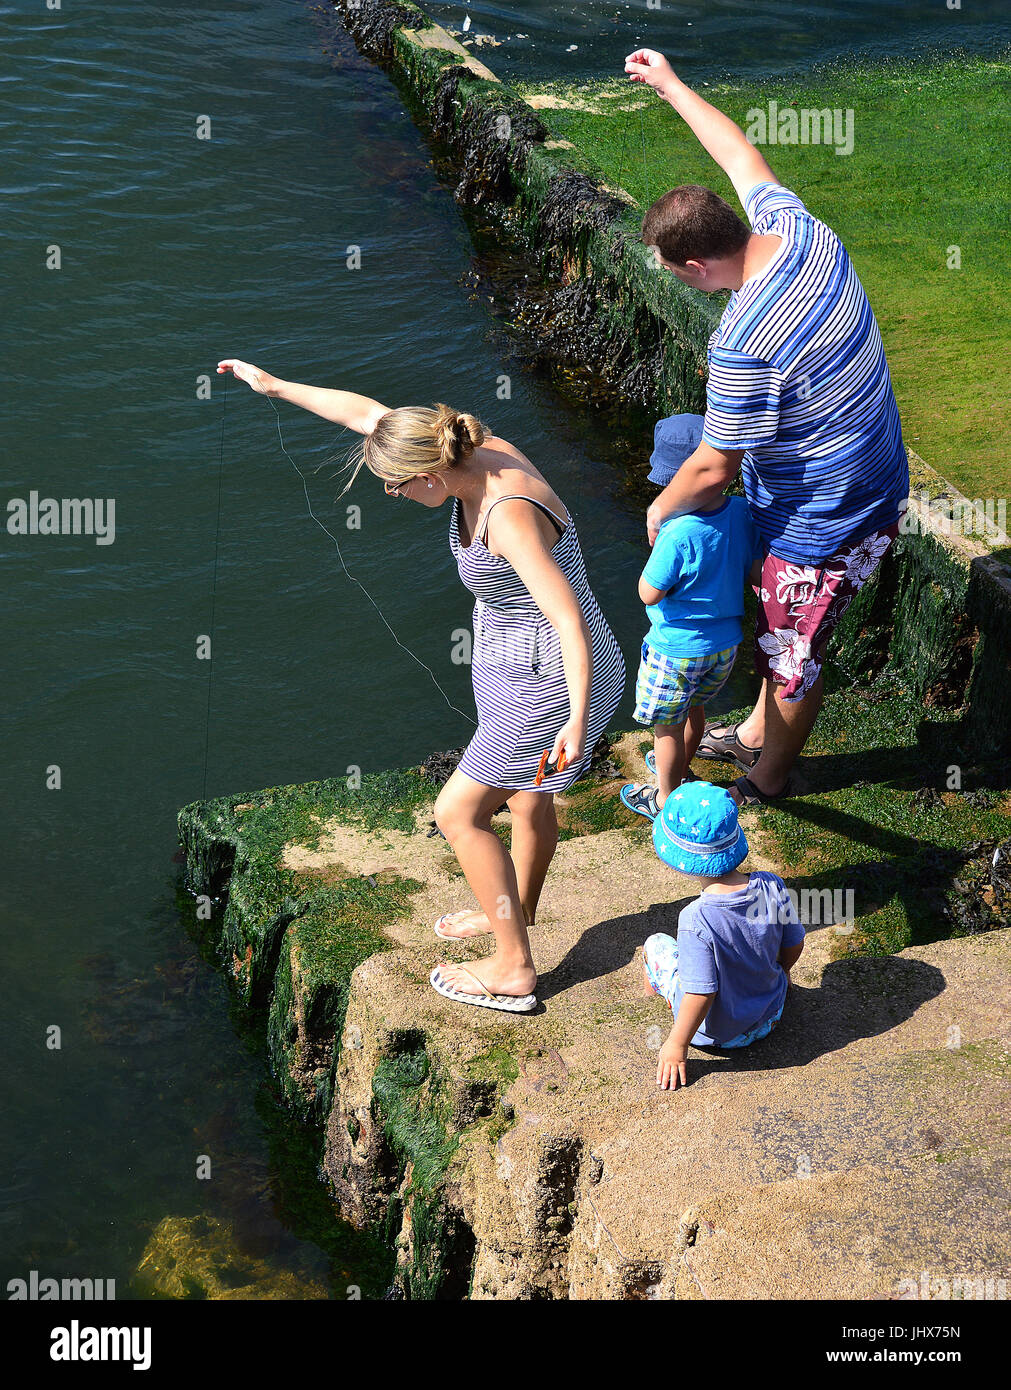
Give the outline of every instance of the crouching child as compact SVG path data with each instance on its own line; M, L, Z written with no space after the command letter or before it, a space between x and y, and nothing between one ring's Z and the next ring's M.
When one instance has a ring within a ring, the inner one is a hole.
M662 932L650 936L642 948L645 991L663 996L675 1017L671 1033L659 1051L656 1084L666 1090L687 1084L688 1047L742 1048L768 1035L782 1017L789 983L789 972L802 953L805 934L783 879L769 871L740 872L749 847L738 822L738 805L725 789L701 781L682 784L670 793L653 823L654 850L675 871L698 878L702 891L679 913L676 938Z

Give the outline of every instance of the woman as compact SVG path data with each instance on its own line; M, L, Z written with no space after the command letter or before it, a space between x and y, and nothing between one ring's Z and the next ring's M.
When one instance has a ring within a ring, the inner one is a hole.
M384 482L385 492L434 508L451 502L450 544L464 585L475 595L472 675L479 725L459 764L436 798L435 819L455 853L479 906L443 915L434 926L440 938L465 939L493 932L497 949L477 967L441 962L429 977L435 989L454 1001L515 1012L534 1009L536 978L527 932L559 837L553 799L587 771L593 746L613 714L623 690L625 670L620 650L591 592L573 522L543 476L517 448L487 431L476 418L445 406L391 408L353 393L285 382L234 358L217 364L259 392L288 401L364 435L347 491L363 464ZM512 815L511 854L491 827L492 816L505 800ZM545 750L551 758L540 786L538 768Z

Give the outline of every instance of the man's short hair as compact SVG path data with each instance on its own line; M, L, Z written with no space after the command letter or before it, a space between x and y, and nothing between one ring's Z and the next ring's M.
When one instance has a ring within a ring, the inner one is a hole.
M648 246L656 246L664 260L678 266L685 266L689 260L710 260L728 257L742 248L749 237L749 229L729 204L712 191L702 186L693 184L678 187L666 193L651 205L643 219L641 240Z

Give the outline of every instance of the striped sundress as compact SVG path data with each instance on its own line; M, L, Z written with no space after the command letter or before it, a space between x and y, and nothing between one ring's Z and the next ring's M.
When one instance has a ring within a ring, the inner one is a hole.
M553 518L561 533L550 553L572 587L591 634L592 670L585 755L578 763L545 777L540 788L534 786L539 760L570 716L569 696L562 663L560 638L508 561L489 552L484 539L491 510L504 496L491 503L480 531L467 548L462 545L459 532L460 502L454 498L450 528L450 543L462 583L475 595L472 679L479 724L459 763L460 770L484 785L510 790L563 791L588 771L593 747L614 713L624 689L625 667L621 652L591 590L572 517L563 521L545 504L531 497L526 498Z

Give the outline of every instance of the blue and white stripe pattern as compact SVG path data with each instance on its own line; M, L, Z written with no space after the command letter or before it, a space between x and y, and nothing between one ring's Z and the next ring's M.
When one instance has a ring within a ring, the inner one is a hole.
M534 784L542 750L551 748L559 729L569 720L570 708L559 637L509 562L489 551L480 532L466 548L459 536L459 500L453 499L449 539L462 582L475 595L472 675L479 725L459 764L460 770L486 786L512 790L563 791L588 771L593 747L615 712L625 685L625 665L620 649L591 591L572 518L563 520L537 499L526 497L553 518L561 533L552 550L553 558L572 587L591 634L592 669L587 737L582 761L545 777L539 789ZM481 532L486 532L488 516L503 496L489 506Z
M709 344L709 372L704 440L719 449L744 449L743 482L754 520L772 553L802 565L826 559L848 542L896 522L908 495L909 475L900 422L878 326L847 252L834 232L810 213L795 193L768 181L751 188L744 205L754 232L783 238L769 265L734 293Z

